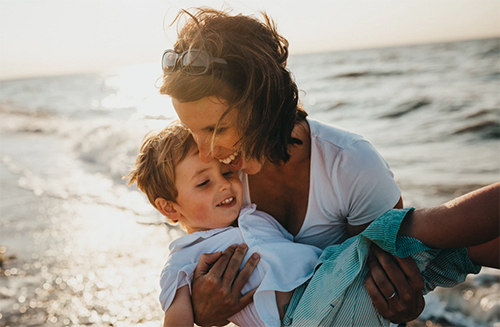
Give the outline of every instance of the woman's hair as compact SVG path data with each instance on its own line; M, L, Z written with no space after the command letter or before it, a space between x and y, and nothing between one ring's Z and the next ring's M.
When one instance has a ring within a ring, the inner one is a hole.
M145 137L135 164L130 173L122 179L129 179L127 185L132 185L135 181L139 189L146 194L151 204L156 208L155 199L162 198L168 201L176 202L178 192L175 186L175 167L194 149L196 149L196 144L189 130L188 130L176 120L161 131L151 131Z
M237 128L241 137L237 144L243 152L246 158L265 159L277 164L289 161L289 145L302 142L291 137L295 124L304 120L307 114L300 106L297 86L286 66L288 55L288 41L277 32L274 22L263 12L263 22L251 16L240 15L231 15L227 12L204 8L198 8L191 12L182 9L174 21L179 22L182 16L187 19L178 34L174 49L178 54L191 49L199 49L207 51L213 56L227 60L227 69L214 68L206 74L195 76L187 74L181 69L165 73L160 92L170 96L181 102L195 101L208 96L215 96L230 106L221 119L231 110L237 110Z

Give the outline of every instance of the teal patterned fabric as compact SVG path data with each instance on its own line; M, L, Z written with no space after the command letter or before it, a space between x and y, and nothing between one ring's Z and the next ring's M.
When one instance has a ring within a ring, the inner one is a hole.
M473 264L469 259L465 248L440 250L427 247L417 239L406 237L397 237L398 230L403 219L411 209L391 209L376 220L364 231L360 235L350 238L343 243L326 248L319 259L315 269L314 275L309 282L296 290L282 322L282 326L389 326L389 321L382 317L374 307L364 285L364 279L368 270L366 263L372 241L386 251L399 257L411 256L417 264L425 281L424 294L432 290L437 286L450 287L463 282L469 273L477 274L481 267Z

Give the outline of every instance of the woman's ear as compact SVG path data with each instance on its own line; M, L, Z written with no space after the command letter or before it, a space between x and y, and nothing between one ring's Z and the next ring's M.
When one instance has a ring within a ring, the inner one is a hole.
M165 216L169 219L175 222L179 221L180 214L173 206L171 202L166 200L162 198L158 198L155 200L155 204L158 210Z

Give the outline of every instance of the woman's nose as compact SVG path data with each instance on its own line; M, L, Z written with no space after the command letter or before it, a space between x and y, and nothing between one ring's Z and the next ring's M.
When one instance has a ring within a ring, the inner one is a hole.
M216 158L217 155L219 151L220 147L214 147L213 150L210 142L204 142L202 143L198 143L199 153L200 158L202 162L207 163L209 163L212 159Z
M211 154L212 153L207 153L201 150L200 150L199 154L200 158L203 163L209 163L213 158Z
M213 156L212 154L210 142L207 142L207 140L202 138L197 135L193 134L193 137L198 147L200 159L205 163L209 163L212 160Z

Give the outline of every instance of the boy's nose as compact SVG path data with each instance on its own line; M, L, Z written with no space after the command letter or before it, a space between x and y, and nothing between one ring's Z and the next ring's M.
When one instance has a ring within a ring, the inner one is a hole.
M221 176L221 182L219 186L219 192L225 191L231 187L231 184L225 177Z

